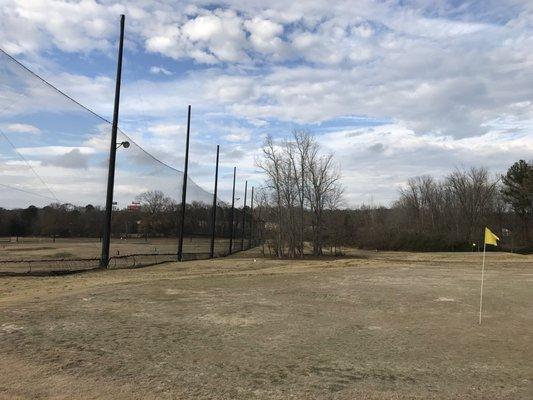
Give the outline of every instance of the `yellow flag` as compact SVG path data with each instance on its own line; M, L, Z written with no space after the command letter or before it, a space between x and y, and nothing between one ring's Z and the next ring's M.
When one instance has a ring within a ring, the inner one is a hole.
M490 229L486 228L485 229L485 239L484 237L485 244L487 244L497 246L497 241L500 240Z

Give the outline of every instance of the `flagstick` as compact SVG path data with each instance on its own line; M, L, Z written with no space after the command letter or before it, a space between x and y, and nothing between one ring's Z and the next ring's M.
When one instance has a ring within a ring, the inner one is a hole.
M480 296L480 300L479 319L479 324L481 324L482 320L482 310L483 290L484 274L485 260L486 246L486 242L484 241L483 257L482 268L481 285Z

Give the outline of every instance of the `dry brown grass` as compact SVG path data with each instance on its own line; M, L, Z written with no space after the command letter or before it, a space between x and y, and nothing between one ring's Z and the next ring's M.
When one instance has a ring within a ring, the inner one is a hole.
M533 319L533 257L496 253L488 254L485 288L485 313L483 326L477 326L480 258L478 254L420 253L381 253L352 251L347 255L353 258L294 261L261 259L249 253L239 257L164 265L138 270L114 270L59 277L0 278L0 398L143 398L286 399L533 399L532 333Z
M21 260L51 258L94 258L100 256L101 244L99 240L94 238L59 238L54 242L49 238L20 238L19 242L13 241L0 243L0 263L4 260ZM177 238L150 238L146 241L141 238L132 238L124 239L112 238L110 249L110 256L144 253L177 253ZM200 252L209 252L210 238L195 238L191 237L184 240L184 251L193 253ZM215 251L226 251L230 240L217 238ZM240 244L240 240L236 241Z
M99 240L94 238L59 238L54 241L50 238L33 238L22 238L18 241L4 239L0 244L0 276L22 274L44 275L48 274L69 273L73 271L88 270L98 268L101 251L101 244ZM177 260L178 238L150 238L146 241L142 238L133 238L123 239L113 238L110 247L110 268L127 268L157 264L163 262ZM209 257L210 247L210 238L204 237L185 237L183 250L185 259L205 259ZM225 256L229 250L229 239L221 238L216 238L214 250L216 256ZM240 239L235 239L233 247L233 252L240 251L241 245ZM246 240L244 247L248 245Z

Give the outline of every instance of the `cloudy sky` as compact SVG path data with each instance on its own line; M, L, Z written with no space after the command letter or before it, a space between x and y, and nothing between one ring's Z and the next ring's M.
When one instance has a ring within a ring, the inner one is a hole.
M304 1L128 1L0 0L0 47L60 89L109 120L112 112L119 14L126 14L126 42L120 127L140 145L167 164L182 169L187 104L193 105L191 177L206 190L212 190L215 144L221 144L221 198L229 198L232 166L238 166L238 176L260 187L262 178L253 164L265 134L283 138L296 128L314 133L326 151L334 152L342 170L347 206L371 202L389 204L408 177L426 174L442 176L457 167L486 166L496 175L518 159L533 159L533 122L533 2L525 0L458 0ZM10 89L0 100L4 105L1 126L5 136L22 149L28 163L38 170L56 197L73 199L56 177L76 177L75 182L92 179L105 170L100 159L87 164L94 144L106 136L98 119L77 124L54 109L60 101L43 103L35 90L24 98L25 116L14 110L17 88L12 85L14 71L4 68L3 85L10 76ZM68 131L51 125L50 113L70 126ZM91 187L68 185L72 193ZM28 102L40 110L30 116ZM4 169L24 162L11 159ZM117 184L131 186L130 176ZM119 169L128 162L119 155Z

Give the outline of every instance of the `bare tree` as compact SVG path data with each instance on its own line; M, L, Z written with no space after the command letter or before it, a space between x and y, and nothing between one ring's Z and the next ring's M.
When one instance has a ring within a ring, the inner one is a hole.
M299 242L298 249L301 258L304 254L305 224L305 202L306 198L305 194L306 178L306 168L309 157L316 143L313 139L307 132L297 130L293 132L294 143L297 153L293 160L294 174L296 178L295 182L297 189L299 205L300 205L299 236Z
M265 141L262 158L256 161L257 165L267 174L266 187L270 189L273 208L277 222L276 231L277 235L276 246L276 253L281 258L285 253L290 257L303 256L305 235L305 219L306 213L310 214L312 234L313 253L317 255L322 254L325 223L323 215L325 209L336 207L342 195L342 188L339 183L340 173L334 162L332 154L323 155L317 142L309 133L302 131L295 131L291 140L283 140L277 145L270 136Z
M329 205L336 204L342 193L342 188L339 183L340 177L340 173L333 161L333 154L320 155L318 146L314 146L311 150L307 164L306 194L312 215L313 245L313 255L321 255L323 252L323 246L324 222L323 217L324 211Z
M497 181L490 180L487 169L483 168L472 168L468 170L456 170L446 178L444 185L449 193L448 197L450 204L450 208L455 211L456 230L460 239L470 241L476 238L478 234L474 231L479 227L482 217L488 213L492 201L497 190Z
M409 221L416 226L416 231L421 232L427 229L437 232L441 230L443 222L443 196L444 198L443 187L433 177L425 175L420 177L410 178L407 183L406 187L400 189L400 198L396 205L404 209L409 215Z
M283 235L283 186L282 180L283 178L283 159L279 147L275 145L274 141L271 136L267 136L262 151L262 158L256 161L257 166L263 170L267 176L266 187L271 190L271 195L273 203L276 205L275 210L275 218L277 225L276 255L281 258L284 252Z
M174 200L166 196L162 191L156 190L142 193L135 198L141 203L142 211L147 215L141 222L141 230L148 234L155 235L162 232L167 232L174 222L173 219L173 215L176 208L176 204Z

